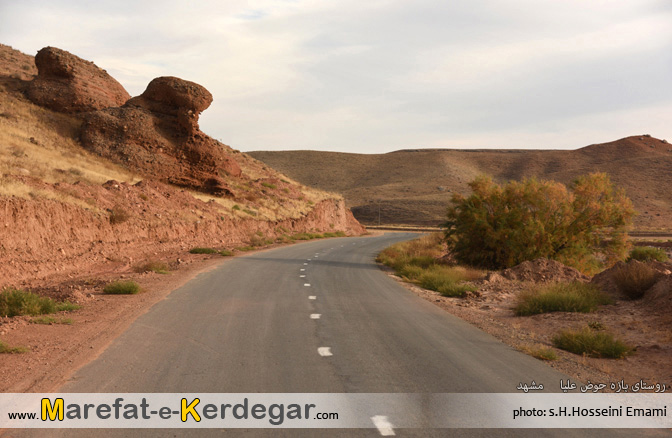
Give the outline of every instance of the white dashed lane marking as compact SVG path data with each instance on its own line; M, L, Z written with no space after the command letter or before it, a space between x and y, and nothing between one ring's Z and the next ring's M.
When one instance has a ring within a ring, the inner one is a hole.
M320 319L321 315L322 314L311 314L310 317L312 319Z
M319 347L318 350L318 354L319 352L320 356L333 356L333 355L330 350L330 347Z
M308 283L304 283L305 288L306 287L310 287L311 285Z
M316 300L317 297L315 296L309 296L308 298L311 300Z
M307 276L305 275L300 275L300 278L304 278Z
M302 272L306 270L305 268L301 268L300 271L302 271Z
M395 436L395 433L393 429L393 425L389 421L387 416L381 416L377 416L371 417L371 419L378 430L382 436Z

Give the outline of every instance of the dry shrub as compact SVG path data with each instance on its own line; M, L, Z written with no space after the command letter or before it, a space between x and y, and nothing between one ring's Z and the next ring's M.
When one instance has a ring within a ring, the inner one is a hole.
M595 285L578 282L570 283L556 283L534 287L523 292L518 296L518 300L513 312L518 316L527 316L537 314L553 312L579 312L586 313L595 311L600 305L612 303L610 297L599 290Z
M619 268L614 274L614 280L621 291L630 299L638 299L642 298L646 291L650 289L655 284L658 279L659 274L653 269L643 263L631 262Z
M113 225L125 222L130 219L130 215L127 210L120 206L116 206L110 210L109 217L109 222Z

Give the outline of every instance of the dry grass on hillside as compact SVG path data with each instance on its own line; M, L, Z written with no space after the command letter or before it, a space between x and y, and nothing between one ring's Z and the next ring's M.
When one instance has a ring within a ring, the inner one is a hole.
M470 192L467 184L480 174L489 174L499 183L534 176L567 184L579 176L594 172L607 172L614 184L625 189L639 213L634 222L637 229L672 230L672 193L662 181L667 181L672 167L672 144L649 136L641 135L573 150L443 150L439 149L407 150L383 154L354 154L313 151L250 152L252 156L305 184L317 188L328 188L343 194L356 217L364 223L377 224L380 215L382 224L400 224L434 225L444 222L446 209L454 192L466 195Z
M15 95L0 92L0 172L4 175L32 176L48 183L84 181L97 184L113 179L120 181L133 182L139 180L136 176L117 165L109 162L84 150L75 140L79 126L79 121L71 116L55 113L36 106ZM6 187L1 193L8 195L17 194L8 192Z
M50 184L83 182L98 185L110 180L132 183L139 181L142 177L87 151L80 146L77 140L80 121L75 117L54 112L35 105L25 99L18 90L17 79L6 79L0 83L0 176L0 195L20 197L26 199L51 199L75 205L88 210L98 210L95 206L64 191L55 190L51 187L40 188L26 182L25 178ZM186 191L201 201L214 203L223 216L269 221L277 221L289 218L297 219L312 211L314 205L325 199L341 199L339 195L306 187L269 168L264 164L241 153L236 153L234 157L250 180L231 180L240 199L219 198L191 191ZM256 182L270 179L284 183L288 188L273 191Z

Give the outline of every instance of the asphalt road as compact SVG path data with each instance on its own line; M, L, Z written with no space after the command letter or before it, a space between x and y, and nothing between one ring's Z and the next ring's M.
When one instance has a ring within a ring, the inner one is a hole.
M78 371L60 392L151 393L155 392L220 393L468 393L515 392L519 382L558 382L565 377L539 361L518 352L414 295L386 275L373 261L377 252L395 242L412 238L413 234L389 233L382 236L314 241L229 259L215 270L202 274L167 297L142 316L97 359ZM248 430L233 429L227 430L133 430L35 431L35 436L381 436L377 429L315 430ZM612 436L618 431L582 430L402 429L395 431L398 436Z

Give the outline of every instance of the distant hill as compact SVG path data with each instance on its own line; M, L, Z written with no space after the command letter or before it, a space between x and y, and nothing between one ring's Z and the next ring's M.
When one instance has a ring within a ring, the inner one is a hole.
M469 194L467 183L480 174L488 174L502 182L532 176L569 183L579 175L597 171L608 173L615 184L625 189L639 213L635 221L637 229L672 229L672 145L647 135L640 135L602 144L596 144L573 150L468 150L434 149L403 150L390 153L369 155L311 151L249 152L250 155L302 183L313 187L342 193L358 220L366 224L406 224L433 225L441 223L453 192Z

